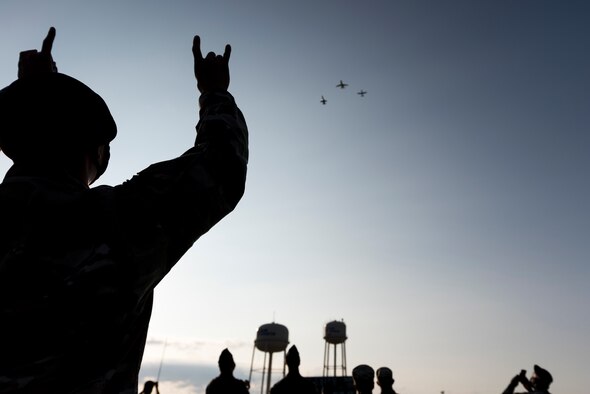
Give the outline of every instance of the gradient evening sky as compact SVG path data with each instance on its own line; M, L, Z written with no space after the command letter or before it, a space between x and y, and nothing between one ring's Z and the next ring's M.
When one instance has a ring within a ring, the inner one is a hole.
M325 323L342 318L347 325L348 370L361 363L392 368L399 393L491 394L501 392L517 372L539 364L554 373L554 393L586 394L590 347L590 129L590 1L543 0L205 1L41 1L3 0L0 4L0 86L15 80L19 50L38 48L50 25L58 28L53 53L60 71L84 81L105 98L119 126L119 135L112 145L112 161L100 184L119 184L151 163L175 157L192 145L198 115L191 49L193 34L201 34L203 51L221 51L226 42L232 44L230 89L245 115L250 129L251 155L246 193L236 210L196 243L158 287L140 380L155 376L167 341L161 373L161 393L204 393L203 387L217 374L217 356L227 346L238 363L237 376L247 379L257 328L274 320L289 327L290 343L299 347L304 375L322 375ZM11 162L1 156L0 171L3 176ZM345 90L335 88L340 78L351 85ZM364 98L355 94L360 88L369 92ZM261 354L254 361L261 367Z

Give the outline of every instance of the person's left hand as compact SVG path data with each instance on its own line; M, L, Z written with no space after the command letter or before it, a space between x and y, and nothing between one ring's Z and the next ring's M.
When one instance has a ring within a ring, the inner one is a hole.
M200 36L194 36L192 50L194 58L194 71L198 88L201 93L205 93L215 91L227 91L230 82L229 65L228 65L231 53L231 46L226 44L223 56L217 55L213 52L209 52L205 58L203 58L200 46Z
M41 50L39 53L36 49L21 52L18 65L18 78L20 79L26 77L44 73L57 72L57 68L55 63L53 60L51 52L54 39L56 35L56 28L51 27L46 37L43 41Z

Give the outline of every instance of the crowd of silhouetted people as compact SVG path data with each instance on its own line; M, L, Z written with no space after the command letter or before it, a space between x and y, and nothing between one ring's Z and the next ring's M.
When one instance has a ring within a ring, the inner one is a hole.
M313 380L302 376L299 370L301 361L298 349L293 344L286 354L285 361L289 372L280 380L271 387L270 394L349 394L353 392L357 394L373 394L376 381L381 394L397 394L393 387L395 381L392 370L387 367L380 367L375 371L371 366L364 364L356 366L352 372L352 388L342 387L337 387L329 383L329 378L319 388ZM206 389L206 394L249 394L250 381L237 379L233 374L236 365L230 351L226 348L221 352L218 362L220 374L211 380ZM529 379L526 375L526 370L522 370L519 374L512 378L508 386L501 394L516 394L515 389L521 384L527 394L550 394L548 390L553 380L552 375L546 370L534 364L534 371ZM158 387L158 382L147 381L141 394L159 394Z

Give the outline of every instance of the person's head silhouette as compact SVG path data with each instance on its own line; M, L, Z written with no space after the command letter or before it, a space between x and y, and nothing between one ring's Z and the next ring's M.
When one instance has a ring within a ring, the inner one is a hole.
M151 394L153 389L153 388L157 386L156 382L148 380L144 383L144 387L142 392L140 393L143 394Z
M386 367L382 367L378 369L377 369L376 373L377 381L380 386L389 386L393 385L394 381L393 376L391 369L390 369Z
M546 370L542 368L537 365L534 365L534 372L530 379L531 386L536 390L547 390L553 381L552 375Z
M289 371L293 370L297 370L300 364L300 356L298 350L294 344L289 350L287 353L286 358L286 363L289 368Z
M357 393L361 394L365 394L372 393L374 386L374 370L369 365L361 364L354 368L352 372L353 381Z
M235 369L235 363L232 355L226 347L221 353L219 357L218 364L221 373L224 374L233 374L233 370Z
M59 73L54 66L41 67L44 63L51 64L51 47L55 33L53 29L44 42L43 49L39 54L36 50L22 52L18 79L0 91L0 149L16 164L35 169L43 169L47 172L63 170L88 184L99 178L106 169L110 157L109 144L117 135L117 127L106 104L100 96L83 83L72 77Z

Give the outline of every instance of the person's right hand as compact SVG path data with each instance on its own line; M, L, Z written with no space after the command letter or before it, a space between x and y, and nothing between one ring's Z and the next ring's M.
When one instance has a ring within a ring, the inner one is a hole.
M193 40L192 50L194 58L194 71L197 82L197 86L200 92L204 93L216 91L227 91L230 82L229 69L228 65L231 52L231 47L229 44L225 46L225 50L223 56L217 55L213 52L209 52L204 59L202 55L200 45L200 38L197 34Z
M41 52L35 50L21 51L18 66L18 78L21 78L51 72L57 72L57 68L55 63L53 60L51 52L54 39L56 35L56 31L54 27L51 27L46 37L43 41Z

